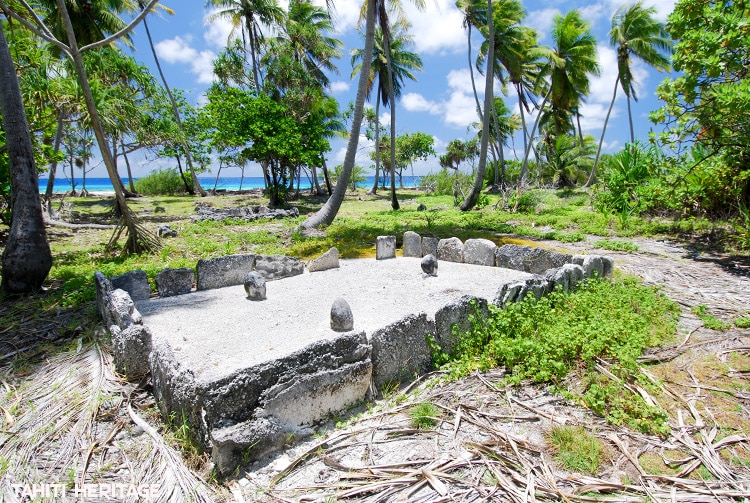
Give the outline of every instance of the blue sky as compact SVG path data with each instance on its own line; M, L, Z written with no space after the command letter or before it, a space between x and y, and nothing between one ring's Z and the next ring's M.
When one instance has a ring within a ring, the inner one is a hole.
M436 152L443 153L448 142L457 138L467 139L476 133L467 127L477 120L469 75L466 32L461 25L461 16L455 6L455 0L427 0L425 10L420 12L408 1L402 0L414 40L414 49L423 59L423 71L417 74L417 82L407 81L400 102L396 104L397 134L420 131L434 136ZM212 82L212 60L226 44L231 28L228 22L216 21L207 25L205 19L210 12L202 0L161 0L162 4L174 10L174 15L149 16L149 27L170 87L184 89L194 105L202 103L205 90ZM599 42L598 55L603 75L593 78L588 102L581 108L583 129L598 139L611 98L617 71L615 50L609 46L608 37L612 15L627 0L523 0L527 15L524 23L539 31L541 43L551 45L550 29L555 15L577 8L591 24L593 33ZM345 43L344 55L337 63L340 74L331 76L330 94L338 99L342 110L355 98L356 80L350 79L351 69L349 50L363 46L356 26L362 0L334 0L335 36ZM655 96L655 89L665 76L636 61L634 67L639 102L633 104L636 137L645 140L652 125L647 118L650 111L659 107L660 103ZM627 112L623 93L619 91L606 133L604 151L611 152L621 148L628 139ZM135 58L156 72L143 27L139 26L134 33ZM645 5L657 7L657 18L664 21L673 8L675 0L645 0ZM329 167L342 163L345 149L344 141L336 141L327 156ZM135 176L143 176L160 163L141 158L135 162ZM415 175L439 170L437 157L415 165ZM361 137L358 164L370 166L367 140ZM519 132L515 142L516 152L511 148L506 149L506 155L522 157L522 140ZM511 110L517 110L517 101L512 93L505 100ZM381 107L381 120L386 123L390 120L389 110ZM246 170L246 176L259 176L259 167ZM239 169L221 172L223 176L239 176ZM475 51L481 41L476 36L471 46ZM92 176L105 176L103 169ZM324 6L326 0L313 0ZM482 78L475 74L482 89Z

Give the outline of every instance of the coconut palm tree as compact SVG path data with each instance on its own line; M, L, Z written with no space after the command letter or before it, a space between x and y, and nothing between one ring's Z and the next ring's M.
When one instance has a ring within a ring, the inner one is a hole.
M193 194L192 190L197 190L203 197L207 196L207 192L201 185L194 168L192 157L185 133L184 128L178 106L161 67L146 18L143 19L144 27L154 60L159 74L170 101L177 125L180 132L180 141L184 150L187 163L191 175L193 187L188 191ZM144 9L144 0L139 0L138 2L141 9ZM162 6L161 8L172 15L172 10Z
M220 19L228 19L232 24L233 28L230 33L228 42L235 38L237 31L240 31L246 49L249 47L256 91L260 90L262 84L259 65L261 47L264 39L262 31L262 27L278 27L283 23L284 12L279 6L277 0L207 0L206 6L218 7L220 9L205 19L207 23Z
M37 173L29 130L16 73L0 20L0 110L3 126L6 136L6 146L10 163L10 171L12 192L11 199L12 216L10 228L2 255L2 280L0 288L4 293L13 295L31 293L40 289L51 268L52 258L46 235L39 196Z
M412 38L406 31L408 24L401 22L396 24L391 31L390 53L391 69L393 77L393 94L396 99L400 98L404 85L405 77L417 81L414 72L422 70L422 60L418 54L409 50L412 43ZM368 99L373 88L377 88L375 116L376 120L375 135L375 145L380 146L379 108L381 103L385 106L390 106L392 118L394 113L395 103L388 88L388 55L385 51L385 43L383 32L380 28L376 28L372 59L367 91ZM352 69L352 77L361 71L362 66L363 50L356 49L351 52ZM376 168L375 179L371 193L375 193L377 189L378 175L380 163L380 147L376 151ZM395 199L395 173L391 168L391 186L392 206ZM395 141L393 129L391 135L391 142ZM378 84L374 86L376 78Z
M608 122L616 97L618 87L622 87L627 99L627 104L631 143L635 142L631 106L631 99L638 101L631 66L631 57L637 58L659 71L669 71L671 64L669 56L672 49L671 39L667 33L664 24L654 18L655 7L644 8L641 1L628 5L624 5L615 12L612 19L612 28L609 33L611 45L617 48L618 74L615 84L612 99L605 120L601 135L597 152L592 170L586 185L591 185L595 178L596 169Z

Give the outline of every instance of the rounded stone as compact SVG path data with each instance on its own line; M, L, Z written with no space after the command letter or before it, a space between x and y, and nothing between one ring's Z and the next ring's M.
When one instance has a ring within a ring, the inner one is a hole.
M342 298L338 298L333 303L330 314L331 318L331 329L338 332L345 332L353 329L353 315L349 304Z
M244 286L248 299L253 300L266 300L266 284L265 279L261 274L256 271L247 272L244 282Z
M436 257L432 254L428 254L422 258L421 263L421 267L424 273L430 276L437 276L438 266L438 261Z

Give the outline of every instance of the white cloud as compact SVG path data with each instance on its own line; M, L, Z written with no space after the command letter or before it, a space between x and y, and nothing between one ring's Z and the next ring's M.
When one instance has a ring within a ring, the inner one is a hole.
M474 97L457 91L451 94L449 99L444 105L445 109L444 116L444 121L449 125L460 128L465 128L472 123L479 121L476 109Z
M218 49L222 49L226 47L230 35L233 29L232 23L228 19L222 18L215 19L210 22L207 22L207 18L219 9L216 9L205 13L203 18L205 27L203 37L207 44ZM241 38L241 34L238 30L234 35L236 37Z
M607 112L610 104L598 103L591 104L587 103L580 106L581 122L581 127L584 132L590 132L593 130L601 130L604 124ZM615 106L612 110L608 127L611 126L611 120L619 116L619 108Z
M352 29L356 29L362 5L362 2L357 0L336 0L330 10L334 27L339 34ZM313 0L313 4L327 9L327 0Z
M412 25L408 32L412 34L417 53L438 54L460 51L466 48L466 33L462 26L462 17L453 0L431 0L425 3L425 8L421 11L417 9L413 2L407 2L404 6L405 15Z
M471 82L471 74L469 68L462 68L460 69L454 69L450 71L446 77L448 82L448 85L450 89L464 93L473 95L473 90ZM474 77L476 81L477 76L476 71ZM483 83L482 88L483 90Z
M525 20L525 24L536 30L539 34L539 40L542 41L549 38L549 34L550 30L553 25L555 16L562 13L558 8L547 8L545 9L529 12Z
M438 115L442 112L440 104L426 99L421 94L415 93L407 93L406 95L402 96L401 101L402 104L407 111L418 112L427 112L434 115Z
M617 55L614 49L604 42L600 42L597 47L597 58L602 71L600 77L591 77L590 84L590 91L588 101L596 103L610 103L618 73L617 62Z
M343 93L348 91L350 87L350 83L343 81L336 81L330 83L329 88L331 92L335 94L338 93Z
M184 40L181 36L177 36L172 39L163 40L155 45L156 52L160 58L168 63L174 64L176 63L189 64L191 72L197 76L197 82L203 84L210 84L213 80L213 61L215 54L209 50L198 51L190 45L191 39L188 35Z

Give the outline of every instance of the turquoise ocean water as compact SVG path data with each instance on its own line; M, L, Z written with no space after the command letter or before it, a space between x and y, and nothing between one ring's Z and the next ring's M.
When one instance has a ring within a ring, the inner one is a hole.
M238 177L220 177L216 186L217 190L226 190L230 191L245 190L264 188L264 181L262 177L246 177L242 179ZM86 190L93 193L102 192L114 192L109 178L86 178ZM54 193L65 193L70 192L72 188L68 180L64 178L55 178ZM207 190L212 190L216 181L215 177L199 177L202 187ZM420 177L403 176L403 187L411 187L418 186ZM39 193L45 193L47 185L47 178L39 178ZM361 188L371 187L375 177L365 177L365 182L358 184ZM310 181L303 178L300 182L300 190L310 189ZM82 179L76 179L76 190L79 191L83 189ZM127 188L129 182L127 178L123 178L123 182Z

